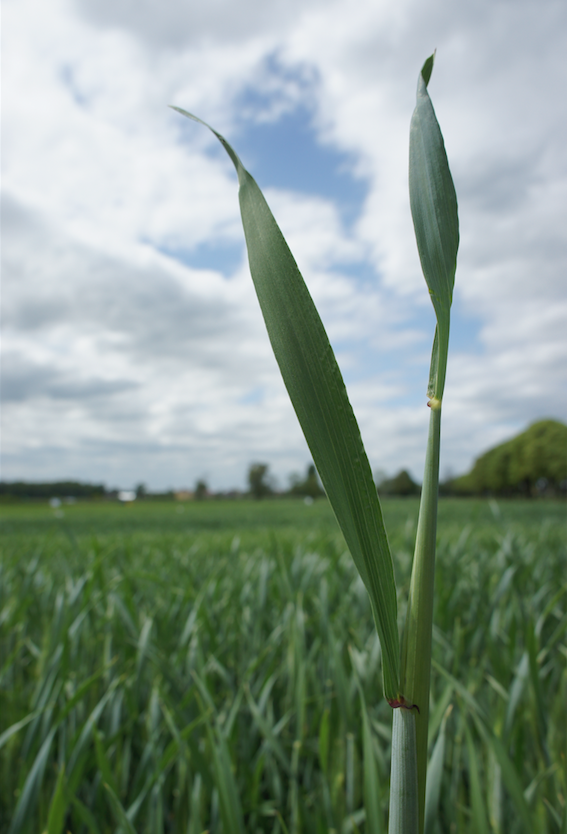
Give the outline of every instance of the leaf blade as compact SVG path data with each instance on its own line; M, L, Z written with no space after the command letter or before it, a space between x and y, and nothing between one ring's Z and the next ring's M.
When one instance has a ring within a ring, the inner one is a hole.
M287 389L323 484L354 561L369 594L383 653L384 693L389 700L399 695L399 642L397 626L397 601L392 560L377 493L354 413L350 404L343 379L323 325L296 263L260 189L227 141L210 127L221 142L235 165L240 185L239 198L251 272L272 347ZM180 108L174 107L178 112L196 121L203 122Z
M419 75L416 102L410 125L409 183L411 212L421 265L428 286L438 323L438 350L436 358L437 371L431 374L430 386L435 392L429 395L441 400L443 394L448 347L450 316L459 241L459 228L457 198L448 162L443 138L427 88L432 70L435 55L428 57Z

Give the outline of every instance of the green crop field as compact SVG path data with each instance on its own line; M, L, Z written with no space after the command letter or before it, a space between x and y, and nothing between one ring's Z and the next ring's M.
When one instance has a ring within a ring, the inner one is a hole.
M364 778L373 780L386 831L392 711L382 696L379 647L368 598L325 500L308 506L299 501L211 502L196 503L80 504L55 509L33 504L0 507L2 531L0 610L0 832L198 834L369 832L363 806ZM497 502L446 499L440 502L434 628L429 790L439 794L439 811L428 832L566 832L567 576L565 503L547 501ZM383 503L401 600L406 600L419 501L391 499Z

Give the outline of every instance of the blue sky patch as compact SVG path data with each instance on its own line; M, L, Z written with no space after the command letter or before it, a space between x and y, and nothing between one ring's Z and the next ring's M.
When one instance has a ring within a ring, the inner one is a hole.
M465 352L469 354L480 355L484 354L484 349L479 337L482 321L467 311L457 292L454 297L451 312L450 355L456 352ZM459 273L457 268L456 282L459 282Z
M156 247L160 252L176 260L190 268L217 271L226 277L232 276L242 261L244 242L229 242L220 238L214 242L205 242L191 249L162 246Z
M273 122L250 123L244 126L237 140L239 155L262 189L278 188L329 199L335 202L345 222L350 223L357 217L368 191L366 183L351 174L352 158L330 147L319 143L312 125L312 117L306 108L300 107Z
M263 387L258 386L248 390L243 396L239 398L238 402L243 405L254 404L259 404L263 403L265 396L265 391Z
M350 222L358 215L368 192L367 183L352 174L354 157L319 142L313 123L318 83L317 73L309 65L285 66L276 55L269 55L258 74L258 84L245 87L237 102L236 110L239 115L234 145L245 166L255 178L262 189L277 188L334 200L345 222Z

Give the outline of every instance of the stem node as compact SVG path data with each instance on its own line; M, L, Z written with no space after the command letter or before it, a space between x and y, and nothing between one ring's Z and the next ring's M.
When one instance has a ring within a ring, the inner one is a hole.
M409 710L416 709L419 715L420 713L421 715L419 707L417 704L409 704L404 696L399 693L396 699L390 699L388 702L391 708L396 709L400 708L402 709Z

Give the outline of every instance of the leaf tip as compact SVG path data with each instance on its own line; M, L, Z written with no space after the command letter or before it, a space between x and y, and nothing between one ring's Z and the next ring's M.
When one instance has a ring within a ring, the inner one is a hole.
M426 87L427 87L431 76L434 64L436 53L436 48L432 55L428 57L424 63L420 73Z

